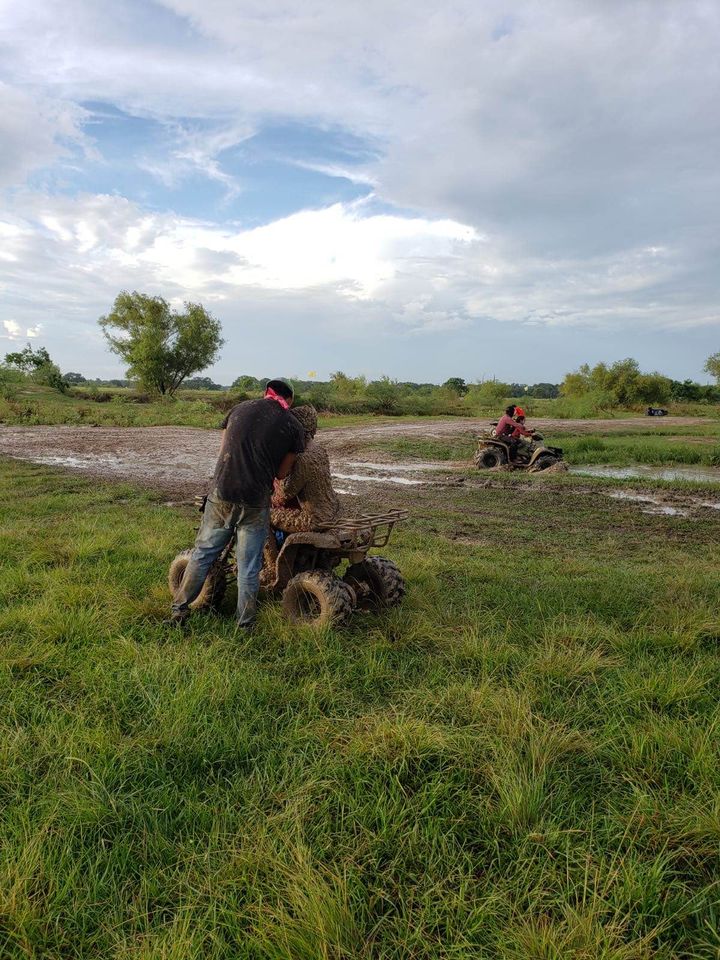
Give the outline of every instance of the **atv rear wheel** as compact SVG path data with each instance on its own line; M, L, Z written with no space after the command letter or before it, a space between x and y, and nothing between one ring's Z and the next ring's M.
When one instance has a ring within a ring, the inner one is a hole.
M363 561L349 566L343 579L353 590L356 596L358 610L376 610L395 606L401 603L406 591L405 582L400 570L392 561L379 557L367 557Z
M498 446L490 445L492 446L482 447L476 451L474 458L475 465L480 469L492 469L503 465L507 462L507 458L503 449Z
M196 599L189 605L192 610L210 609L217 609L220 605L225 594L227 583L224 564L216 561L210 569L200 593ZM188 549L178 554L171 563L168 575L168 585L173 598L182 582L185 571L188 564L192 549Z
M282 595L282 608L285 615L290 621L315 626L343 623L350 617L355 606L355 595L348 585L331 572L315 570L298 573L288 583Z

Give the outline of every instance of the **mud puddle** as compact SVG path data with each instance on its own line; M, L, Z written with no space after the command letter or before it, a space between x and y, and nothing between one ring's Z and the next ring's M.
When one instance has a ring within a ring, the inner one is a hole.
M677 516L686 517L690 515L690 508L673 506L662 502L660 499L651 496L632 493L627 491L616 491L607 495L613 499L642 504L641 512L647 514L654 515ZM716 506L720 509L720 503Z
M616 467L605 465L579 465L570 467L570 473L583 476L605 477L619 479L652 479L673 481L680 480L686 480L700 482L720 483L720 468L687 466L661 467L640 464L624 467Z
M338 461L332 472L333 479L351 483L348 492L355 492L352 485L383 484L406 486L435 485L443 482L442 477L428 477L430 473L440 474L449 470L453 470L453 466L442 463L426 461L398 462L352 461Z
M377 461L350 461L345 464L349 467L375 472L378 471L387 471L391 470L397 473L408 473L434 471L436 472L445 469L453 469L453 463L422 461L415 461L402 463L394 462L384 463Z
M29 458L32 462L42 465L54 466L82 470L92 470L98 468L104 468L108 470L122 470L127 462L127 456L123 461L118 457L110 455L64 456L46 455L35 455Z
M363 474L350 474L337 472L333 472L332 477L336 479L359 482L382 483L389 483L405 485L421 485L423 481L404 477L380 474L375 475Z

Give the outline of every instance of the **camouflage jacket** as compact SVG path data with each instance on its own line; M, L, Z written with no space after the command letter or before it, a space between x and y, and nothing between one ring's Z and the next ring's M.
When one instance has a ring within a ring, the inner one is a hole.
M276 492L286 503L296 497L302 509L306 511L316 523L328 523L333 521L339 513L340 505L332 485L329 459L326 449L315 440L310 440L306 445L304 452L298 455L292 470L288 477L276 485Z

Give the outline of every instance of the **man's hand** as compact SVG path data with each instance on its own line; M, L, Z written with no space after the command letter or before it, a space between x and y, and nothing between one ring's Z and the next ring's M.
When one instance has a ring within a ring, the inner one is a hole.
M283 459L277 472L277 479L281 480L287 477L292 469L296 459L296 453L288 453Z
M285 506L285 500L282 489L281 483L282 482L275 478L273 494L271 500L271 506L274 508L279 508Z

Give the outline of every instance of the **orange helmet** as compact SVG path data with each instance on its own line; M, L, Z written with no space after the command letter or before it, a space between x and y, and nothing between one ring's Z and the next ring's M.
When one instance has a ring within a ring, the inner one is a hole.
M525 413L523 409L520 407L516 407L515 412L515 417L525 417Z

